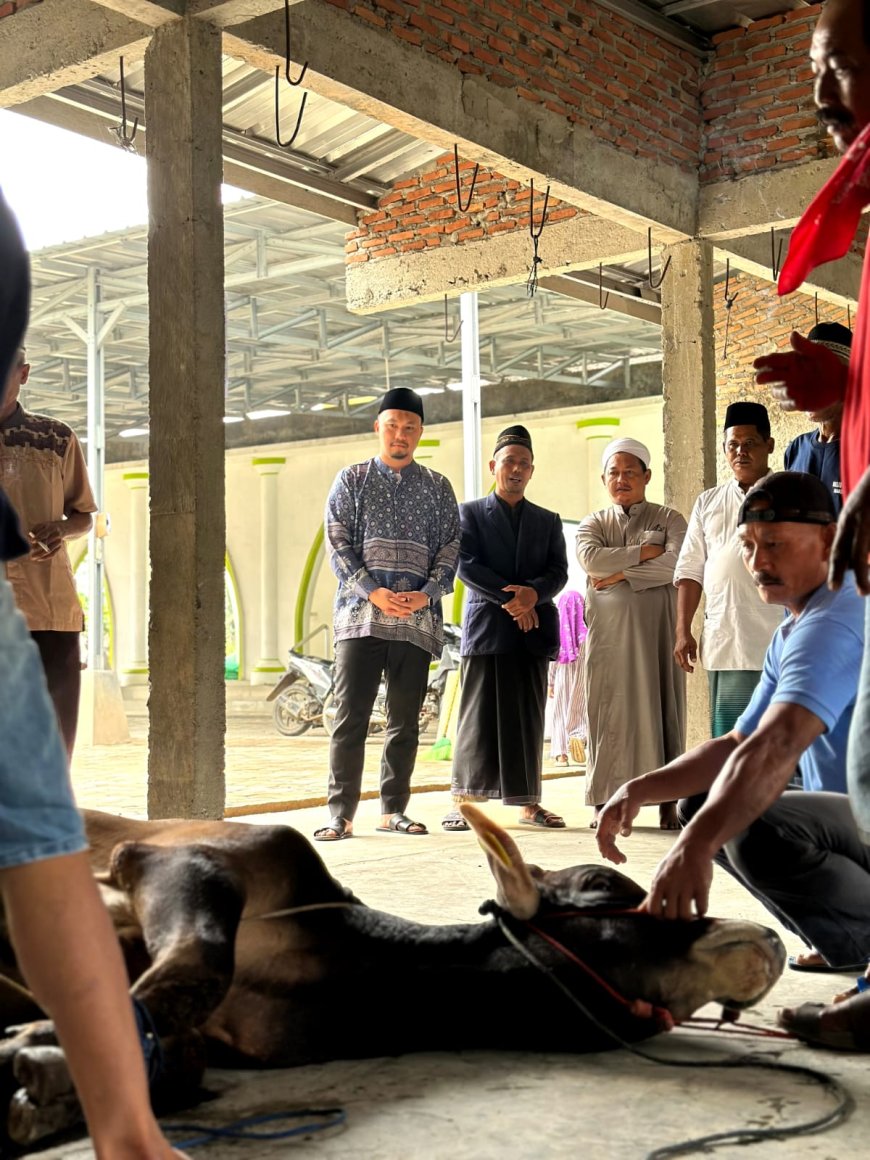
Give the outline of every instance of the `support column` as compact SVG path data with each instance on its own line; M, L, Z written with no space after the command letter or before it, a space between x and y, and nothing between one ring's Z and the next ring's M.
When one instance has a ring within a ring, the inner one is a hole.
M207 23L188 18L157 28L145 56L145 104L149 210L148 276L149 308L151 579L149 648L150 708L148 817L222 818L225 801L224 567L225 545L224 401L225 357L221 118L221 34Z
M251 672L251 684L274 684L277 678L285 669L278 656L277 630L278 626L278 568L277 555L278 533L277 508L277 479L286 459L282 457L253 458L252 464L260 477L260 658Z
M480 350L478 316L478 297L476 292L467 292L460 295L462 391L464 474L464 498L467 502L482 496L482 462Z
M681 512L688 521L696 496L716 483L715 346L713 300L713 250L709 242L688 241L665 249L662 261L672 260L662 286L662 338L663 358L665 503ZM699 666L687 682L688 704L687 747L692 747L710 736L708 685L705 671ZM703 608L703 599L694 630L699 638Z
M121 672L122 683L126 685L145 685L148 677L147 637L148 606L147 531L148 472L130 472L124 474L123 478L130 492L129 519L130 534L129 539L130 608L128 625L129 641L127 649L127 663Z

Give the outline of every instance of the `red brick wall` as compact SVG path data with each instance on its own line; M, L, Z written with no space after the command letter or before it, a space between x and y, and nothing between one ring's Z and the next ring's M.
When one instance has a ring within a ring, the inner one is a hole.
M698 101L701 60L689 51L667 43L590 0L376 0L328 0L357 19L388 30L399 39L456 66L463 73L478 74L498 86L515 91L520 117L525 102L541 105L633 155L668 160L687 173L696 171L701 143L701 121Z
M461 202L469 205L466 212L459 212L456 195L454 155L450 153L437 158L433 169L394 184L391 191L380 200L377 211L360 216L359 228L347 234L345 249L348 265L408 252L475 241L508 231L529 230L530 188L481 166L475 183L473 199L468 203L474 164L460 160ZM547 224L581 215L583 211L550 198L547 210ZM540 224L545 190L536 187L534 209L536 226Z
M41 2L41 0L7 0L7 2L0 1L0 19L12 15L16 12L37 3Z
M701 84L703 117L706 125L700 181L714 181L833 155L833 147L817 119L812 98L812 76L808 59L809 40L822 5L816 4L722 33L714 38L715 49Z
M715 323L717 394L717 427L720 431L727 405L736 400L750 400L763 403L770 412L772 431L778 447L774 457L777 468L782 466L781 454L789 440L799 433L814 426L806 414L784 414L772 400L766 388L758 388L754 381L753 360L760 355L776 350L787 350L792 329L805 334L816 324L815 299L798 293L780 300L773 284L742 274L735 276L732 271L729 290L739 294L731 310L727 355L723 355L727 311L724 306L724 283L715 287ZM819 321L849 324L847 311L820 300L818 304ZM726 467L723 460L720 464L720 480Z

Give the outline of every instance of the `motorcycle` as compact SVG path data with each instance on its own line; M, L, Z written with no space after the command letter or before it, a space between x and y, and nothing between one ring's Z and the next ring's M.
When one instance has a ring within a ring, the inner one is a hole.
M287 672L267 696L267 701L274 701L273 718L277 729L283 736L300 736L313 726L322 725L328 736L332 736L336 713L333 689L333 662L317 657L299 654L289 650ZM444 646L441 657L430 673L426 693L420 713L420 732L424 733L437 727L448 672L459 667L459 646L461 630L454 625L444 625ZM375 700L369 722L369 735L383 731L387 724L386 689L382 680Z

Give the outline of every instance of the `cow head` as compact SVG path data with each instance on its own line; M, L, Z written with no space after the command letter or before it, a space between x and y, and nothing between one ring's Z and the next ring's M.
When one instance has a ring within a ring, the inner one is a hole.
M462 813L473 827L497 883L497 904L507 913L546 932L628 999L641 999L670 1011L676 1021L683 1020L710 1001L731 1009L742 1009L762 1000L779 977L785 964L785 949L776 933L755 923L704 918L685 922L660 919L635 910L647 891L617 870L604 865L586 865L551 872L526 864L512 838L473 805L462 804ZM540 939L527 927L530 946L551 970L565 967L565 955Z

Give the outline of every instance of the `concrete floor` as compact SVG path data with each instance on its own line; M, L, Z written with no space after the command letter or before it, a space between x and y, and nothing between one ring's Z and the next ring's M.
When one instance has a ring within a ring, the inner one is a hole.
M211 1144L201 1154L214 1160L278 1158L299 1147L323 1160L348 1156L377 1160L465 1160L499 1156L515 1160L582 1156L586 1160L633 1160L660 1146L702 1134L748 1124L775 1127L822 1114L830 1106L824 1093L801 1079L747 1071L705 1071L659 1067L622 1052L583 1056L458 1053L347 1062L275 1072L210 1071L207 1085L217 1098L185 1115L184 1120L221 1126L242 1116L296 1108L342 1105L348 1113L345 1127L295 1141ZM479 902L492 895L490 872L471 833L443 834L438 822L450 803L446 792L415 793L409 813L427 823L433 833L425 839L376 834L377 802L367 801L360 807L354 840L317 846L330 868L369 904L427 922L475 921ZM858 1108L847 1123L816 1137L718 1149L715 1156L829 1160L864 1155L870 1126L870 1073L867 1058L814 1051L797 1045L751 1040L731 1042L679 1031L655 1040L649 1050L698 1061L745 1048L775 1054L787 1062L822 1068L845 1082ZM493 815L512 829L527 859L551 868L599 860L583 802L583 778L574 777L546 783L543 801L573 823L564 831L539 831L515 826L516 811L493 805ZM827 998L849 981L788 972L751 1018L770 1025L779 1006ZM644 884L672 838L658 830L655 811L643 811L640 828L626 843L628 873ZM776 925L763 909L725 874L716 871L711 913ZM322 806L248 820L286 821L308 835L324 817ZM43 1160L83 1159L93 1154L85 1141L39 1152ZM534 1012L505 1012L507 1018L534 1018ZM782 931L789 952L799 950L795 939Z

